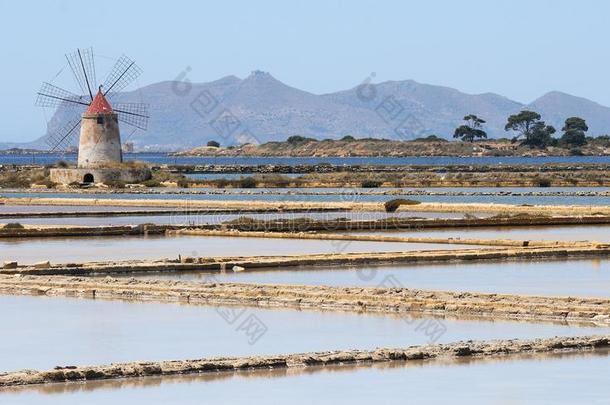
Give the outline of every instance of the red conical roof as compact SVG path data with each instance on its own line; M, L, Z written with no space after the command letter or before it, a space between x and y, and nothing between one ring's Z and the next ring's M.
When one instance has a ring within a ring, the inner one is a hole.
M88 114L109 114L113 112L112 108L102 93L101 89L99 89L98 92L89 106L86 112Z

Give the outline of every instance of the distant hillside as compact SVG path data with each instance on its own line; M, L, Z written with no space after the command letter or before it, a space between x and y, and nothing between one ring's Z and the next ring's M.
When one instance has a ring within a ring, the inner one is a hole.
M546 94L531 103L528 107L538 112L548 121L554 124L558 132L561 130L566 117L577 116L585 118L589 128L589 133L597 135L606 134L610 134L610 108L601 105L587 99L574 96L564 93L554 91Z
M373 139L326 140L320 141L299 137L286 140L288 141L266 143L259 145L244 145L237 147L197 147L183 152L173 153L177 156L271 156L294 157L369 157L373 156L394 157L421 156L564 156L572 153L569 149L558 147L550 147L544 150L534 149L514 143L507 139L485 140L472 143L459 141L448 141L440 139L419 139L411 141L404 141ZM602 139L595 139L582 148L580 153L584 155L610 155L610 142Z
M115 101L144 102L150 105L149 131L132 133L129 127L122 127L123 141L133 141L137 150L180 150L203 145L213 139L224 145L239 145L253 139L261 143L285 139L293 134L324 139L336 139L346 136L397 139L412 139L433 134L449 139L464 115L474 113L487 120L486 130L491 138L511 136L503 130L507 116L525 108L532 108L560 130L565 117L577 115L587 119L591 135L610 133L610 109L588 100L558 92L548 93L527 106L493 93L471 95L446 87L423 84L410 80L385 82L374 85L374 97L367 93L364 97L361 87L324 95L317 95L291 87L277 80L268 73L257 71L244 79L228 76L209 83L192 83L187 92L183 83L168 81L156 83L121 95ZM236 119L236 130L230 134L213 120L223 111ZM46 148L43 136L35 142L20 144L0 144L0 147L31 147ZM211 112L199 115L193 107L193 100L200 108L212 96L214 100ZM61 125L65 117L56 113L51 122L50 131ZM402 136L397 136L396 127L402 131Z
M342 92L328 94L322 97L347 105L371 109L383 110L383 102L389 98L395 99L406 111L404 115L410 115L417 118L424 129L416 135L427 135L434 134L448 138L451 137L455 128L467 114L474 113L483 117L487 120L487 131L490 136L495 137L505 136L504 127L507 116L523 108L522 104L492 93L476 95L466 94L454 89L446 87L421 84L411 80L385 82L375 86L377 97L371 101L363 101L358 98L358 87ZM387 131L383 136L394 138L393 133ZM367 137L372 134L362 134Z

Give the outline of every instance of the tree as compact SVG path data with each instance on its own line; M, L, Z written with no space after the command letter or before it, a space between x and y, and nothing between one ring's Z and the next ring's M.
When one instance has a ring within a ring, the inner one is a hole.
M298 135L294 135L287 138L286 142L292 144L296 143L313 142L317 142L317 140L313 138L306 137Z
M533 125L531 135L521 143L530 147L544 149L557 143L557 140L552 137L552 136L556 131L554 127L549 125L546 125L544 121L539 121Z
M207 142L207 146L209 147L213 147L217 148L220 147L220 143L216 141L212 140L211 140Z
M485 131L481 129L483 124L487 122L473 114L471 114L464 117L466 124L460 126L455 129L453 137L456 138L461 138L461 140L470 142L474 142L475 138L487 138L487 135Z
M566 146L573 147L579 147L585 145L587 142L585 133L588 131L588 127L586 124L585 120L579 117L570 117L565 120L564 128L562 128L563 134L560 140L561 144Z
M555 128L542 121L540 114L532 111L525 110L508 117L505 127L505 131L514 131L518 133L512 140L512 142L516 142L520 137L522 138L521 145L526 145L531 147L544 148L553 144L555 141L552 135L556 132Z

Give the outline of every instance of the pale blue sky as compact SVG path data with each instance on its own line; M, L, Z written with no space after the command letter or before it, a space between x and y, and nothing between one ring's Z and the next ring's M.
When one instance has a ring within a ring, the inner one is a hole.
M117 57L124 53L135 59L145 71L138 83L142 85L175 78L187 65L192 68L190 78L194 81L210 81L229 74L245 77L254 69L267 70L284 83L315 93L325 93L353 87L374 71L378 81L412 79L420 82L450 86L469 93L496 92L521 102L528 102L550 90L558 90L589 98L610 106L609 40L610 36L610 3L602 0L545 0L479 1L475 0L379 1L295 1L137 1L117 0L84 1L60 0L35 1L0 0L0 54L2 58L0 81L0 108L4 115L0 123L0 141L23 141L35 139L45 131L44 116L33 104L41 81L50 79L65 63L64 54L78 47L92 46L99 54Z

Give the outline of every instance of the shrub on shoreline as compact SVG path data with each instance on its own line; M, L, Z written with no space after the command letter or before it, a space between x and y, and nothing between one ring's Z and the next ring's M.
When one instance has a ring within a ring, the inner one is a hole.
M381 186L381 182L376 181L372 180L366 180L361 183L361 187L364 188L377 188Z
M256 180L252 177L247 177L240 179L238 184L240 188L256 188L257 184Z
M8 223L3 226L3 229L24 229L24 227L22 224L15 222L11 223Z

